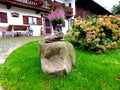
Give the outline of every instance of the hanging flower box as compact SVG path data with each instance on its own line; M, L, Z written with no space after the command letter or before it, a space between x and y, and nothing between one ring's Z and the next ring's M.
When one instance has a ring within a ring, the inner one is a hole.
M67 10L67 14L72 14L74 12L71 10Z
M73 9L69 7L66 7L65 9L65 13L68 14L72 14L73 13Z
M65 15L64 11L62 10L57 10L48 15L48 18L51 22L53 26L53 28L55 31L57 27L61 28L63 23L64 23ZM61 30L57 30L60 32L61 32Z
M56 2L54 2L53 1L52 6L54 9L60 8L60 4Z
M36 3L39 5L43 5L43 0L29 0Z

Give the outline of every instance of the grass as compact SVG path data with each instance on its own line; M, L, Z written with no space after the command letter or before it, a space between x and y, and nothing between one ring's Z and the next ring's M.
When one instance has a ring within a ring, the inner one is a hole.
M8 58L4 65L0 65L0 74L1 72L0 78L0 82L5 90L120 90L120 79L117 77L120 77L120 49L109 52L102 54L98 55L94 54L93 53L88 51L78 50L76 48L76 64L75 66L69 74L63 77L54 77L44 74L41 69L40 59L38 51L38 41L34 41L24 45L13 52Z

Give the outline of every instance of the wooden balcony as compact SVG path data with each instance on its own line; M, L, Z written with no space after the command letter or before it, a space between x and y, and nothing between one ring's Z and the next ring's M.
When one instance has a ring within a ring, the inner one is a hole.
M53 10L58 9L62 7L62 3L55 1L53 2L52 3L52 9L55 9Z
M60 2L55 1L53 2L52 3L52 8L53 10L58 9L63 9L65 11L65 15L67 19L68 19L73 16L73 8L67 6L66 7L64 3L60 3Z
M65 6L63 6L65 13L67 19L73 16L73 8Z
M8 7L6 8L9 9L13 6L23 8L34 10L36 11L36 13L44 12L45 13L50 13L51 12L51 8L49 7L51 7L51 3L53 3L49 0L0 0L0 4L4 4Z

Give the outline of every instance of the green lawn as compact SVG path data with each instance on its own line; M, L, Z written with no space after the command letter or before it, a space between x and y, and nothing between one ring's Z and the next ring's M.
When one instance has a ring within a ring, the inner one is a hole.
M8 58L4 65L0 65L0 74L1 72L0 78L0 82L1 84L4 88L4 90L120 90L120 79L117 77L120 77L120 49L109 52L99 55L97 55L93 53L88 51L78 50L76 48L76 53L77 57L76 60L76 64L75 66L69 74L63 77L54 77L44 74L41 69L39 53L38 52L38 41L34 41L24 45L13 52Z

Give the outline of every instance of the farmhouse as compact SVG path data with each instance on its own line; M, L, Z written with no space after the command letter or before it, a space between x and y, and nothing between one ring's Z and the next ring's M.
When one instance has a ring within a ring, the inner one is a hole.
M65 21L63 25L62 24L62 29L64 34L67 34L67 32L70 28L70 26L74 17L80 16L84 19L88 15L108 14L112 14L106 10L102 7L93 1L91 0L0 0L0 37L7 37L24 36L29 36L31 35L36 36L45 35L49 35L53 34L53 31L52 26L50 22L47 17L47 15L51 13L53 10L61 8L65 11Z

